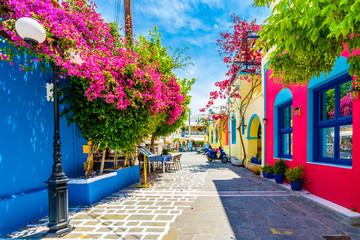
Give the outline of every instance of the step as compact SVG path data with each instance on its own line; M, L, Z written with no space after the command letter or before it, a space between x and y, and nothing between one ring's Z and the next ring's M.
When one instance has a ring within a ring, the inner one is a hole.
M264 176L259 176L263 179L273 184L293 193L295 195L313 203L322 208L328 211L332 214L341 219L345 222L352 225L360 225L360 214L357 212L352 211L344 207L317 196L316 196L305 190L297 191L295 191L291 190L291 188L290 184L285 183L281 184L277 184L274 179L269 179L262 177Z

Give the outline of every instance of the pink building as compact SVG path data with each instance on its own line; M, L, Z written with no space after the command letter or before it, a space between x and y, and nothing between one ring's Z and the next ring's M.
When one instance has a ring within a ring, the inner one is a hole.
M274 161L281 158L285 160L288 167L303 165L305 169L305 183L302 187L315 195L348 208L354 208L360 212L360 100L351 101L348 92L353 87L352 79L348 74L349 65L345 63L350 52L344 51L337 61L333 72L327 77L313 78L307 86L285 86L275 83L271 77L272 71L265 67L264 98L265 117L267 118L265 134L265 163L274 165Z

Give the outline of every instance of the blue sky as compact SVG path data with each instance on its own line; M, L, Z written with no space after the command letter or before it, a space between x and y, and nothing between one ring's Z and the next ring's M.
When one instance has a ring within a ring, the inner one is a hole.
M231 16L234 12L237 16L251 20L256 18L258 23L262 23L270 14L270 10L266 8L256 8L252 7L252 0L132 0L133 27L135 38L141 34L147 36L148 30L158 26L159 30L163 35L162 41L164 46L171 46L173 49L189 47L184 56L190 56L194 66L190 66L184 70L178 70L176 73L179 78L197 78L191 93L192 97L191 107L193 114L199 113L199 108L204 107L209 99L209 92L216 90L214 83L225 79L226 65L221 61L216 44L221 32L225 32L230 28L232 21ZM114 21L115 5L116 0L92 0L98 5L98 10L107 22ZM120 20L124 21L124 15L123 0L121 0Z

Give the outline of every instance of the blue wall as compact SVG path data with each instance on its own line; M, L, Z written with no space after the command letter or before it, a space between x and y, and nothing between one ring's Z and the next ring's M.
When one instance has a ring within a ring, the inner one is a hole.
M28 72L20 71L19 66L21 62L13 60L13 67L8 62L0 61L0 179L0 236L18 228L47 214L48 209L46 185L44 181L48 179L51 173L53 149L53 102L46 101L46 84L52 81L52 72L45 73L37 69ZM68 178L83 174L83 163L88 155L82 153L82 145L87 143L79 135L77 128L73 126L67 127L66 119L62 118L60 124L64 170Z

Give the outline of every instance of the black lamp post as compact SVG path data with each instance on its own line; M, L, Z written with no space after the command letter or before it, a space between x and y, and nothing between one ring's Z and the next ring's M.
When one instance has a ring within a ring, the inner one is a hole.
M63 166L61 162L62 158L61 151L60 133L59 114L59 68L54 61L51 64L53 73L54 91L54 140L53 145L54 149L53 160L52 173L50 177L46 182L48 185L49 207L49 221L48 228L49 226L48 236L63 236L70 232L74 228L69 224L68 213L68 195L67 184L69 180L63 171ZM45 41L46 37L46 33L43 27L38 22L33 19L24 17L17 20L15 26L18 33L23 39L33 47L33 46Z

